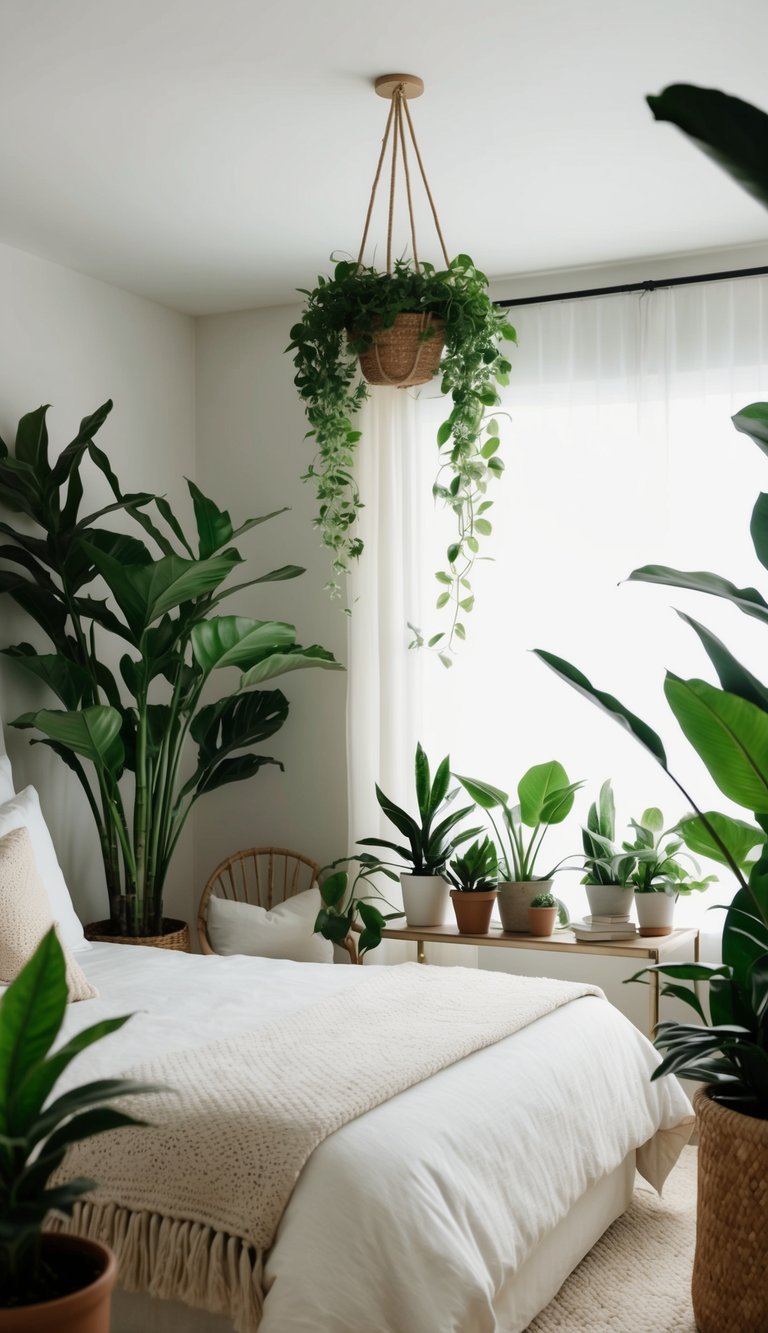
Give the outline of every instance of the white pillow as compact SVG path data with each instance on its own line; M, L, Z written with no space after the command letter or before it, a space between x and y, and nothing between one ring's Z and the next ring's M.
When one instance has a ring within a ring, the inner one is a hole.
M226 955L247 955L306 962L333 963L333 944L313 931L314 923L321 906L320 889L313 887L278 904L269 911L256 905L222 899L212 895L208 902L206 923L209 940L216 953Z
M12 798L14 794L14 788L10 761L5 749L2 725L0 722L0 803L4 802Z
M49 900L53 919L58 923L60 938L70 951L86 950L92 947L85 939L82 925L76 914L61 870L57 860L51 837L41 811L38 795L34 787L28 786L20 793L0 805L0 837L21 826L29 828L35 862Z

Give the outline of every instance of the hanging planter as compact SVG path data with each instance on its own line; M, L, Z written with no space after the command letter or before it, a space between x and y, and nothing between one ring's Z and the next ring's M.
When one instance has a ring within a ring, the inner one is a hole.
M376 92L392 99L357 260L337 262L332 278L319 277L315 290L303 292L307 299L301 321L292 328L289 349L294 353L295 383L304 404L316 453L303 478L314 482L319 506L315 522L332 556L332 576L327 586L333 596L341 597L343 578L364 547L355 526L363 502L354 477L354 453L362 436L353 419L368 396L367 383L401 389L425 384L438 375L441 392L451 398L451 410L437 432L438 466L432 495L455 515L456 533L435 576L440 586L435 605L449 615L448 627L430 637L428 643L449 666L458 640L465 638L464 616L472 610L474 595L470 576L483 538L491 536L489 482L503 475L498 421L492 413L499 403L498 386L508 384L511 366L503 351L504 341L515 341L515 331L488 295L488 280L466 253L449 260L406 100L423 92L423 81L408 75L389 75L376 79ZM419 259L406 136L409 136L433 216L444 268ZM363 263L381 169L389 148L391 156L385 273ZM410 226L411 258L393 260L393 225L398 162L404 176ZM416 628L411 646L422 646L426 637Z

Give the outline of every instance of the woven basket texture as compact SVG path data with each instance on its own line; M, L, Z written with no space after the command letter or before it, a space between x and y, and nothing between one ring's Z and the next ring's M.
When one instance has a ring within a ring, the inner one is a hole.
M362 373L368 383L393 387L409 387L426 383L432 379L438 367L444 346L444 322L428 314L404 312L398 315L393 326L377 333L370 349L359 358ZM428 327L436 330L432 337L421 341L420 336Z
M141 937L125 936L116 936L109 933L110 922L108 920L91 923L84 928L85 937L92 942L98 942L153 947L191 953L191 942L188 924L181 920L164 917L164 931L163 935Z
M711 1099L711 1089L700 1089L694 1099L699 1137L699 1162L696 1245L692 1286L693 1308L699 1333L765 1333L768 1328L768 1266L766 1262L766 1237L768 1233L768 1123L730 1110Z

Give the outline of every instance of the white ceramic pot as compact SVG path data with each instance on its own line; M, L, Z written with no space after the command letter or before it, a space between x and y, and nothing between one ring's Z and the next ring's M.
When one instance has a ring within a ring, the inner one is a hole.
M639 935L643 937L654 937L672 934L676 899L677 895L660 892L635 893L635 902L639 925Z
M587 884L585 886L591 915L630 915L634 896L634 888L617 885L603 885Z
M447 922L449 899L449 883L441 876L416 876L402 873L400 879L404 909L406 916L406 923L409 928L442 926Z
M499 881L497 901L503 930L516 933L529 933L528 906L537 895L551 893L553 881L536 880L538 881L519 882Z

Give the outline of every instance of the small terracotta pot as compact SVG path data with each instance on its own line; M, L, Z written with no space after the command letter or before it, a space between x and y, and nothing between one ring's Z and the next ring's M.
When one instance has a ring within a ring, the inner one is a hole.
M164 929L162 935L150 936L117 936L110 933L110 920L104 920L84 926L84 934L88 941L162 948L191 953L191 943L188 925L182 919L163 918Z
M55 1265L63 1267L78 1255L92 1260L97 1275L86 1287L55 1300L13 1309L0 1309L0 1333L109 1333L111 1296L117 1274L116 1258L110 1250L98 1242L67 1234L46 1233L43 1238L43 1254Z
M488 933L493 908L497 895L497 890L477 891L462 891L453 889L450 894L454 909L458 928L461 933L475 935Z
M558 910L557 906L551 907L535 907L529 906L527 910L529 929L530 935L538 937L547 937L553 935L557 919Z

